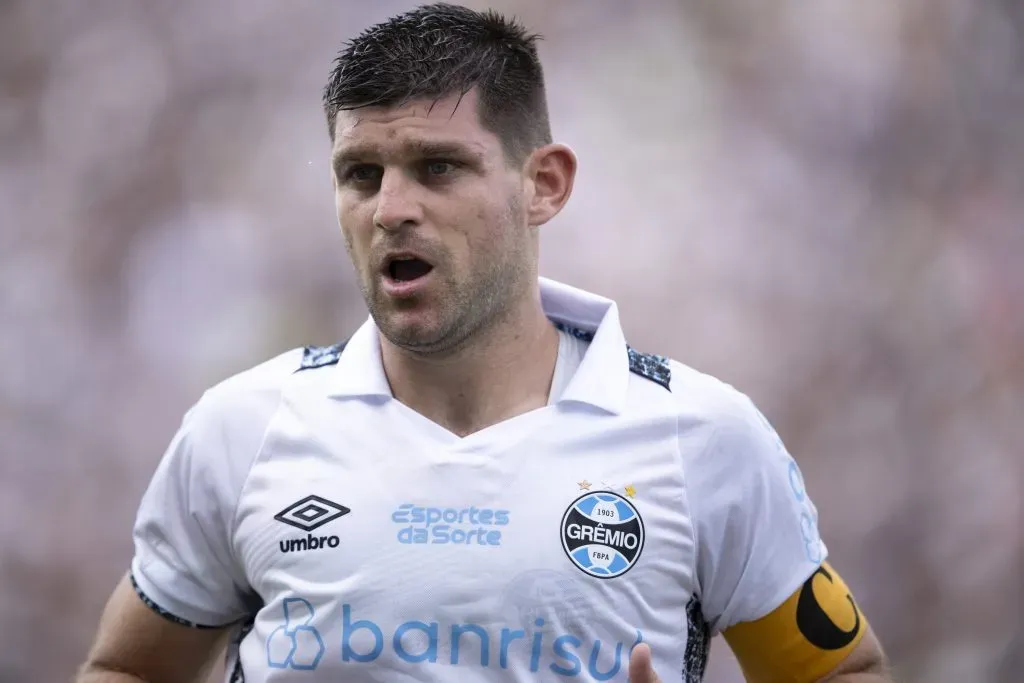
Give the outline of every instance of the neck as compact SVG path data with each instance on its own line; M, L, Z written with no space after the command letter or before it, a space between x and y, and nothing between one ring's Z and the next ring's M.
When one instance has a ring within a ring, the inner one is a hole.
M558 350L558 333L543 312L538 290L502 319L473 335L470 341L453 353L438 357L426 357L398 348L381 336L381 346L384 369L396 399L459 436L467 435L547 404Z

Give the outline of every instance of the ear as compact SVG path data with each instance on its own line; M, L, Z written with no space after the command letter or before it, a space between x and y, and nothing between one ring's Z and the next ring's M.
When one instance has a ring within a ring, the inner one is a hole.
M527 214L529 225L533 227L542 225L559 213L570 197L573 188L577 166L576 156L570 148L562 144L550 144L535 150L524 164L525 181L534 190L530 193Z

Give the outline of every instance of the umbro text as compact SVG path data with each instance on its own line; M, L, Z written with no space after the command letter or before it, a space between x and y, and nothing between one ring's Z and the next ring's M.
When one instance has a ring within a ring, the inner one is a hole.
M334 535L328 536L313 536L311 534L304 538L294 539L287 539L279 541L279 546L282 553L297 552L339 547L340 542L340 538Z

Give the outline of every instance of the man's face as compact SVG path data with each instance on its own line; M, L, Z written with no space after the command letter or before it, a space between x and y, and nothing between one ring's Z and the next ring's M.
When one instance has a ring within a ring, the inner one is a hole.
M382 334L397 346L425 353L443 353L503 314L527 289L537 261L535 243L524 212L524 180L520 169L509 166L498 137L480 125L475 91L459 99L457 95L435 101L417 101L395 108L370 108L339 112L335 130L333 173L339 222L368 307Z

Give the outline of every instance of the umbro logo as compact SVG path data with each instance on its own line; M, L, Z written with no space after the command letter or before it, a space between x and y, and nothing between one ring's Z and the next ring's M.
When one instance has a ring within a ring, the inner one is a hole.
M280 551L284 553L339 547L340 541L337 535L323 536L315 536L308 533L351 512L349 508L316 495L310 495L292 504L274 516L275 520L308 532L305 538L279 540Z
M311 495L292 504L274 516L276 520L308 532L316 529L350 512L349 508L315 495Z

